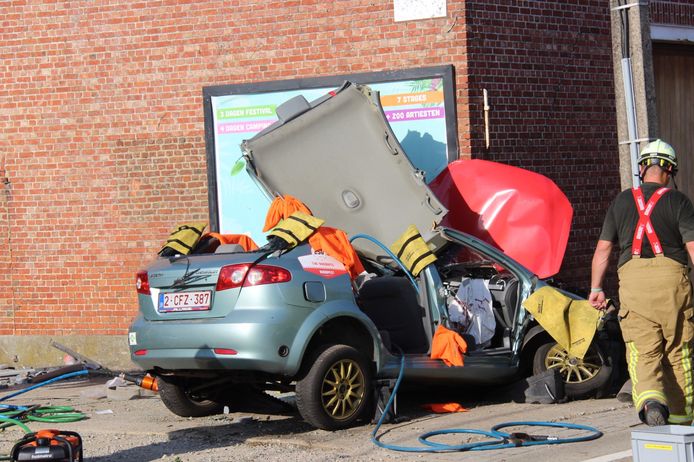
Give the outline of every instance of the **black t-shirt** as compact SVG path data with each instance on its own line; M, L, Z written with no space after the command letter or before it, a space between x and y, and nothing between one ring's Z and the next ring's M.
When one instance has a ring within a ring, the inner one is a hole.
M654 230L662 245L664 255L687 266L687 251L684 243L694 241L694 207L688 197L679 191L673 189L664 194L656 205L650 217ZM631 259L631 252L634 233L637 225L639 216L631 189L620 192L611 205L607 212L600 236L600 240L610 241L619 245L620 253L618 266L622 265ZM647 202L652 195L661 185L654 183L645 183L640 186ZM641 257L646 258L654 256L649 240L644 233Z

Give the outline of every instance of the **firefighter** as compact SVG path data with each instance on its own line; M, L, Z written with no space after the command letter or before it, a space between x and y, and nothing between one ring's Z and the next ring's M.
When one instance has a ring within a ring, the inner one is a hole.
M649 425L690 424L694 415L692 367L692 340L694 336L694 312L687 256L694 258L694 208L690 200L684 193L666 187L677 172L677 159L674 149L661 139L650 143L642 150L638 159L641 187L620 192L608 209L592 261L591 289L588 299L594 308L605 309L606 301L602 286L613 245L619 247L618 276L619 280L620 324L626 346L626 354L632 385L632 399L642 421Z

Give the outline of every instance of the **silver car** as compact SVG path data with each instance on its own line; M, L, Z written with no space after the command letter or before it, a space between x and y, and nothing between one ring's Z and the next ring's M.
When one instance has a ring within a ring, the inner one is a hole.
M613 359L598 336L582 361L569 356L533 319L521 304L531 293L547 284L498 249L469 235L437 225L448 212L423 182L424 175L412 166L389 127L377 96L369 87L348 83L333 94L310 103L298 97L278 109L280 120L242 145L248 171L269 196L290 194L304 201L316 217L356 238L352 243L371 278L358 287L346 273L324 275L304 263L313 252L307 242L290 249L277 249L270 244L251 253L230 245L200 245L189 254L161 257L136 277L140 312L130 328L129 338L132 361L158 377L162 402L174 413L183 416L202 416L219 412L225 404L232 409L244 390L295 392L298 411L314 427L330 430L343 428L373 416L374 386L379 379L396 378L404 355L404 380L438 384L501 385L550 368L560 369L570 398L604 393L614 371ZM484 343L465 335L469 347L461 368L430 358L433 334L441 324L452 328L450 302L464 279L483 280L491 296L494 332ZM413 223L438 259L413 278L386 249Z

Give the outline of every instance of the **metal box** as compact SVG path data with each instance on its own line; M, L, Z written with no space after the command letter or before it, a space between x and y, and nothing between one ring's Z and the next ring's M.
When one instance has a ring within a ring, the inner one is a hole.
M694 427L690 426L674 425L665 425L632 432L632 449L634 462L694 462Z

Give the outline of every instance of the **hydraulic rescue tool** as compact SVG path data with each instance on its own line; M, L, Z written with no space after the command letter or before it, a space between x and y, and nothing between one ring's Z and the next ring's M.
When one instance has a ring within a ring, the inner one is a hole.
M11 462L30 461L74 462L83 462L82 440L79 434L74 432L50 429L26 434L14 446L10 454Z

